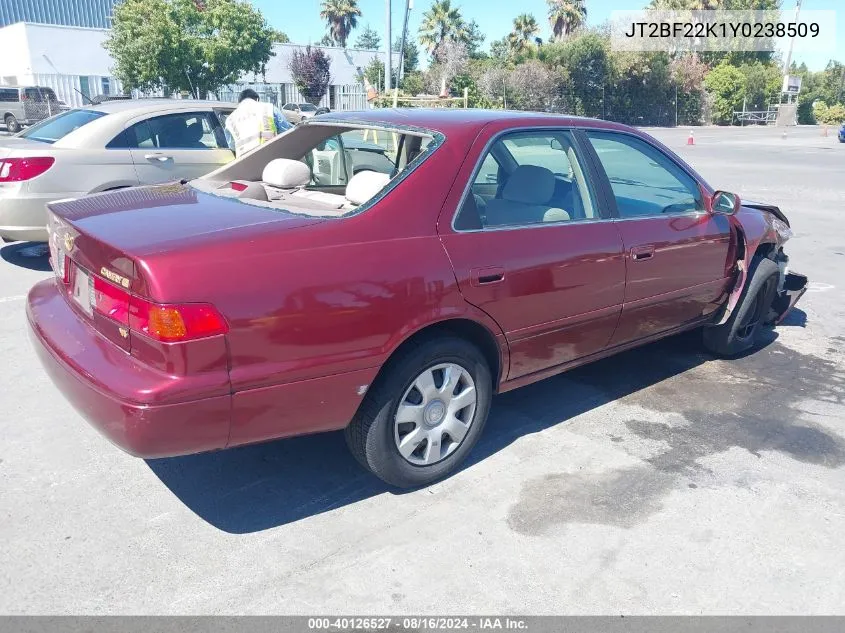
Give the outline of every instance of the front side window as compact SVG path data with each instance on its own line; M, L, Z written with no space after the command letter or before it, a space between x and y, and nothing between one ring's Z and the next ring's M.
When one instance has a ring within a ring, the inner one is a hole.
M661 215L669 213L685 213L704 210L700 190L695 180L658 149L631 135L609 132L591 132L587 135L599 158L609 180L621 219Z
M53 143L92 121L105 116L104 112L86 109L73 109L61 113L32 126L21 132L19 136L33 140L48 143Z
M210 149L227 148L222 130L216 118L205 112L188 112L154 117L135 124L125 131L123 140L118 142L119 137L108 147L123 147L151 149Z
M571 133L561 130L515 133L504 136L495 142L482 158L472 178L472 182L455 222L455 229L462 230L592 220L599 218L593 194L575 149Z

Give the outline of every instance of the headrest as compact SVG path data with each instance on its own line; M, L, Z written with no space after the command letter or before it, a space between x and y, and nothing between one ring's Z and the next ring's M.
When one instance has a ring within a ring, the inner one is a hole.
M374 196L386 186L390 179L390 175L379 172L367 170L368 171L362 171L352 177L346 187L346 198L352 205L362 205Z
M510 176L505 185L502 192L502 198L509 201L532 205L541 205L547 203L554 195L555 181L553 172L543 167L532 165L523 165L517 167Z
M292 188L304 186L310 183L311 176L310 169L305 163L290 159L277 158L270 161L265 167L262 174L262 181L267 184L281 188Z
M199 142L204 134L203 124L198 121L188 125L185 129L184 135L187 142L194 143Z

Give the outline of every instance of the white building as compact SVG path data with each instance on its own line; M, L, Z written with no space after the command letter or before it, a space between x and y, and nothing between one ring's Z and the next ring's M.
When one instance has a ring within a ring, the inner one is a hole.
M0 29L0 85L35 85L51 87L61 99L71 106L86 104L83 94L89 97L122 93L122 87L112 74L114 62L102 45L109 31L101 29L19 22ZM366 98L361 78L364 69L375 56L383 62L385 54L381 51L321 47L331 59L331 80L329 89L321 104L335 110L366 109ZM238 84L221 91L220 98L235 100L238 91L246 87L253 87L280 106L288 102L305 102L294 86L288 65L294 51L305 47L293 44L276 44L273 48L275 55L271 58L264 76L245 75ZM398 54L394 54L394 66L398 66Z
M35 85L51 87L60 99L72 106L82 105L85 101L82 94L89 96L116 94L122 92L120 84L112 75L113 61L102 45L108 33L106 29L100 29L38 24L19 22L0 29L0 85Z
M364 69L375 57L383 62L385 58L385 52L371 50L320 46L330 59L330 87L319 105L328 107L333 110L355 110L367 108L367 103L362 79ZM274 56L270 59L264 77L248 75L242 78L237 86L233 86L223 94L219 95L221 99L233 98L240 89L251 87L273 99L280 106L286 103L300 103L306 101L295 87L289 68L290 61L295 51L305 49L305 45L293 44L275 44L273 48ZM399 53L393 53L393 67L398 67Z

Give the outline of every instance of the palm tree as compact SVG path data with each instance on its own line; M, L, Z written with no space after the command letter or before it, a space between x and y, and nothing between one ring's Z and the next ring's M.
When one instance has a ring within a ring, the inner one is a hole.
M533 45L535 35L540 31L539 26L533 15L527 14L521 14L513 20L513 29L508 36L508 41L510 49L515 53L523 53Z
M424 13L420 27L419 42L436 58L441 44L445 39L449 39L466 44L469 38L469 31L458 7L453 7L450 0L436 0L429 10Z
M549 19L553 33L554 40L561 40L571 33L585 22L587 14L587 10L585 4L585 0L547 0L549 7Z
M323 0L321 8L320 17L326 21L332 39L345 48L347 40L351 32L357 25L357 17L361 16L361 11L357 5L357 0Z

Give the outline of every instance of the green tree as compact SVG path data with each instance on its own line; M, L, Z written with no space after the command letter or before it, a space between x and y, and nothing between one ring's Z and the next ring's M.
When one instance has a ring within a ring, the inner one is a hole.
M322 49L307 45L304 50L295 50L289 62L289 67L294 83L299 91L310 103L317 105L326 93L330 80L330 59Z
M459 42L467 43L470 34L467 25L462 16L458 7L452 5L450 0L436 0L428 11L423 14L419 32L419 41L429 52L435 58L444 41L449 39Z
M490 57L500 63L504 63L509 59L510 53L510 49L507 38L506 36L498 40L494 40L490 45Z
M361 16L361 11L357 4L357 0L323 0L321 7L320 17L326 21L331 36L341 47L346 48L346 42L351 32L357 25L357 18Z
M734 112L740 110L746 94L747 78L738 68L723 62L711 70L705 78L704 82L706 90L713 98L713 119L716 124L731 124Z
M385 63L378 58L374 56L364 69L363 73L369 83L379 91L384 85Z
M481 31L480 28L475 20L471 20L466 26L466 36L464 42L466 44L468 54L471 59L476 59L484 57L485 55L481 50L486 37Z
M368 23L362 32L358 36L355 42L355 47L357 48L371 50L379 50L381 45L381 39L379 34Z
M560 41L573 32L586 21L587 11L585 4L585 0L547 0L549 7L548 15L553 34L553 39Z
M317 42L317 46L330 47L336 46L337 43L335 41L329 33L327 33Z
M534 38L540 30L536 20L533 15L527 14L521 14L514 19L512 31L508 36L508 43L511 50L514 54L522 54L534 46Z
M403 73L408 73L413 72L418 69L419 63L419 50L415 43L410 38L406 38L403 56ZM394 39L393 50L394 52L398 52L401 44L401 36Z
M272 33L271 38L274 43L288 43L290 40L286 33L276 29L270 29Z
M404 75L401 85L401 89L408 94L414 96L424 92L424 79L422 73L418 71L413 71Z
M560 42L556 42L542 46L539 50L538 56L540 60L563 74L566 78L565 87L566 107L575 114L594 117L602 117L604 113L605 88L610 82L613 70L608 38L597 33L587 32Z
M782 85L782 76L779 68L773 65L767 65L759 62L744 64L738 68L746 77L746 93L745 98L747 110L767 110L769 105L778 101Z
M113 27L103 45L115 61L114 73L126 89L184 91L201 99L225 85L235 83L244 73L262 73L272 54L273 30L269 28L261 13L248 2L240 0L206 0L203 4L190 0L125 0L114 7Z
M813 109L815 117L818 123L825 125L831 125L836 126L845 121L845 107L841 104L835 104L828 106L824 101L818 100L813 105Z

